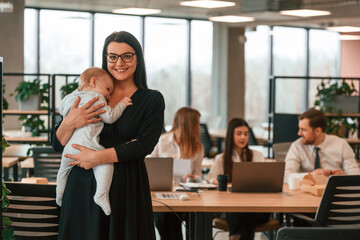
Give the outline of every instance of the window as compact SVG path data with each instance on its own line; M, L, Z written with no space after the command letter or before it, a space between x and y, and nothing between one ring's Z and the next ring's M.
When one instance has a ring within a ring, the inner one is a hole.
M245 34L246 37L245 50L245 115L247 120L251 126L257 126L261 124L261 122L267 121L268 109L268 99L269 84L270 46L270 28L267 26L258 26L255 31L246 31Z
M212 62L212 58L213 50L212 52L213 42L212 43L213 36L212 23L208 21L192 21L191 24L191 106L201 112L201 121L204 122L210 117L211 109L211 92Z
M309 31L309 42L310 54L309 58L310 72L310 76L316 76L335 77L339 76L339 69L340 65L339 61L340 51L340 42L338 33L329 31L313 29ZM317 92L317 87L321 81L317 80L311 80L309 88L309 107L313 107L315 100L315 96Z
M187 21L182 19L174 19L147 17L145 20L145 42L144 46L145 52L145 60L147 69L148 83L149 88L158 90L164 95L166 107L165 110L165 124L172 124L173 118L176 111L181 107L186 105L187 88L186 85L187 83L186 78L187 68L188 30Z
M41 10L40 13L40 73L61 73L76 74L80 73L85 69L91 66L91 25L92 17L90 13L65 11Z
M301 28L278 27L274 27L273 32L274 41L273 42L274 75L283 76L306 76L306 30ZM291 113L298 113L305 110L304 101L303 101L306 88L306 82L302 80L285 79L277 81L276 90L276 107L275 105L276 112Z

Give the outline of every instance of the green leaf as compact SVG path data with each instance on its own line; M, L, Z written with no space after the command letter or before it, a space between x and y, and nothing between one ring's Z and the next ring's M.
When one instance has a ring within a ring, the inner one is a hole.
M12 224L12 222L9 217L5 216L2 217L3 224L4 226L8 226Z

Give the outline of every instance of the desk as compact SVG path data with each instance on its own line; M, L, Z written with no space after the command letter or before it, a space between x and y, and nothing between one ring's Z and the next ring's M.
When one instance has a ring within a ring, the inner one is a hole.
M17 157L3 157L2 160L2 165L4 169L4 179L7 180L9 179L9 168L11 168L13 169L13 173L14 181L17 181L18 179L18 167L17 162L18 164L19 158Z
M188 193L190 200L188 201L172 200L159 200L165 203L176 211L183 211L190 212L190 225L189 230L192 237L191 239L202 240L212 239L212 221L214 212L282 212L286 213L297 212L316 212L317 209L321 200L321 197L317 197L299 190L293 191L289 191L287 185L284 185L282 193L241 193L221 192L214 190L205 191L198 193ZM153 201L153 212L172 212L167 207L159 203ZM155 197L152 191L152 199L159 201Z
M203 236L200 236L200 239L212 239L212 221L214 212L282 212L286 213L295 212L316 212L321 200L321 197L317 197L299 190L295 191L289 191L287 185L284 185L282 193L237 193L213 191L203 191L200 195L204 205L203 222L204 226L196 226L203 229Z

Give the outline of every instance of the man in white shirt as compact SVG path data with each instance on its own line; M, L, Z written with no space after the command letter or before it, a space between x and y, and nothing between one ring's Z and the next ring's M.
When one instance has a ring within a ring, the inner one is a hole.
M286 156L285 163L286 161L284 182L287 183L289 177L294 175L301 178L309 172L314 176L320 174L327 176L333 175L354 174L360 174L360 169L353 150L347 142L343 139L334 135L329 135L325 133L327 126L327 122L324 114L320 111L314 109L310 109L299 116L299 130L298 135L302 137L293 142Z

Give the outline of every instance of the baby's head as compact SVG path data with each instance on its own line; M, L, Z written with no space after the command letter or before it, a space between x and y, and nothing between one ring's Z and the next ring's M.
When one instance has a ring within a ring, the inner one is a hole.
M101 68L96 67L92 67L87 69L80 75L79 84L79 91L95 91L103 95L108 100L113 90L113 81L109 74L103 69Z

